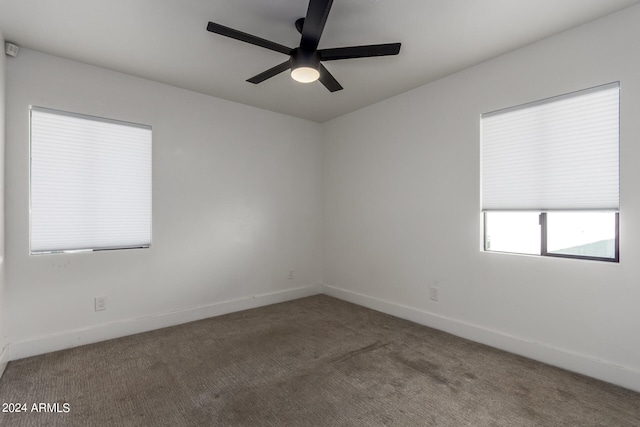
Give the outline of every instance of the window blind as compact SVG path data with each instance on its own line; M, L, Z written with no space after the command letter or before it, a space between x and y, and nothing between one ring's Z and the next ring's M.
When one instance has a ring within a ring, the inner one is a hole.
M32 253L143 247L149 247L151 239L151 127L36 107L30 109L30 153L31 157L30 180L30 248Z
M482 115L481 120L482 184L482 210L619 210L619 82L598 87Z

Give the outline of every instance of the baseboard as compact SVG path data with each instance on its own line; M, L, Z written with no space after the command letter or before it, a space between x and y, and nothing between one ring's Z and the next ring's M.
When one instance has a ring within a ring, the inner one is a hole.
M322 293L342 300L350 302L407 320L450 333L454 335L558 367L640 392L640 371L626 367L591 358L587 356L507 334L411 307L342 289L334 286L322 285Z
M7 366L6 356L6 352L7 346L5 345L0 351L0 379L1 379Z
M11 343L6 348L5 356L1 361L9 361L102 341L162 328L230 313L259 307L315 295L321 293L321 285L312 285L303 287L230 300L212 304L148 316L107 323L86 328L66 331L19 342Z
M77 329L9 344L0 351L0 378L9 361L120 337L162 328L234 312L301 298L321 293L456 335L480 343L611 383L640 392L640 371L630 368L613 364L586 356L489 329L393 302L326 285L313 285L304 287L230 300L204 306L98 325L89 328Z

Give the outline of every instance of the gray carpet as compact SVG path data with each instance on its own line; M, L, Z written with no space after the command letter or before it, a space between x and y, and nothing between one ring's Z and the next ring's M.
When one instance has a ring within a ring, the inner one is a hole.
M28 413L0 413L0 426L169 426L222 425L327 426L423 425L446 426L640 426L640 394L449 335L438 331L325 296L316 296L21 360L10 362L0 383L0 402L27 402ZM70 408L68 413L30 412L33 403L43 402Z

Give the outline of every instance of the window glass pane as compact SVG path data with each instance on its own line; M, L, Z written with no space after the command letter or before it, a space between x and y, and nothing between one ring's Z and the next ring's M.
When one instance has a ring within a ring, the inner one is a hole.
M615 258L616 212L548 212L547 217L547 251L551 253L570 255L609 258Z
M540 239L539 212L496 212L492 211L485 213L485 249L490 251L540 255L540 250L541 244Z

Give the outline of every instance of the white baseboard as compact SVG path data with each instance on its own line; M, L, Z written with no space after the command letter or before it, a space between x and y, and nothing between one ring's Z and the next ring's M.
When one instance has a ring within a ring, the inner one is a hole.
M301 298L322 293L346 301L350 302L452 334L464 338L598 379L640 392L640 371L611 363L507 334L390 301L380 299L328 285L312 285L309 286L220 302L209 305L99 325L88 328L72 330L19 342L11 343L0 351L0 378L9 361L102 341L221 315Z
M0 351L0 379L1 379L7 366L6 356L6 352L7 346L5 345Z
M190 308L171 312L107 323L86 328L71 330L14 343L10 343L5 349L4 358L0 359L0 362L4 362L42 354L97 342L162 328L230 313L259 307L315 295L321 293L321 285L311 285L303 287L230 300L203 306Z
M640 371L623 366L613 364L584 355L575 353L541 343L531 341L504 333L411 307L342 289L334 286L322 285L322 293L342 300L350 302L436 329L467 339L571 371L618 385L625 388L640 392Z

